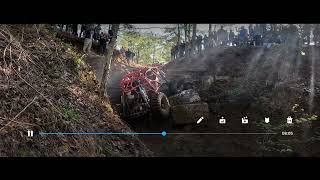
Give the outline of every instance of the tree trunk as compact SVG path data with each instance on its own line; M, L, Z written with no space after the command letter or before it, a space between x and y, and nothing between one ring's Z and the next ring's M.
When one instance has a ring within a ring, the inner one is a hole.
M136 55L137 60L136 61L138 65L139 62L140 54L140 50L138 48L137 57Z
M191 39L191 26L193 25L189 24L188 29L188 39L189 43Z
M184 31L185 39L184 37L185 41L187 41L188 31L188 24L184 24Z
M178 40L177 44L180 44L180 27L178 23L178 30L177 37L178 35Z
M114 49L116 44L117 36L120 24L112 24L111 28L113 32L113 36L110 43L108 45L108 49L106 57L106 64L105 64L103 73L100 85L99 93L100 97L104 97L104 95L106 87L106 83L108 78L111 65Z
M194 54L195 50L195 49L196 41L195 43L196 37L196 32L197 24L193 24L193 28L192 41L192 54Z
M209 30L208 35L210 35L212 31L212 24L209 24Z
M153 64L155 64L155 56L156 50L156 46L154 46L153 53Z

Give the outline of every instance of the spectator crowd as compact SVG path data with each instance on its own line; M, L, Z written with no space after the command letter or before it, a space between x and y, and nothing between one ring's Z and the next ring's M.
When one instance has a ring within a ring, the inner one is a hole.
M269 47L273 44L285 44L292 47L297 47L302 44L306 45L310 45L311 37L311 32L313 35L313 40L315 45L319 45L320 41L320 29L319 25L315 25L307 24L301 26L297 26L292 24L286 25L279 25L271 24L268 28L267 24L251 24L246 28L244 25L234 31L231 27L228 32L222 25L219 30L210 32L206 36L199 35L194 38L194 40L179 42L171 48L171 58L174 59L195 54L199 54L203 51L214 47L221 46L236 46L240 47L245 46L262 46Z
M93 42L95 42L99 43L99 52L101 56L103 56L107 53L108 49L107 50L108 45L111 41L113 36L113 33L111 29L109 29L108 32L103 32L100 24L81 24L79 29L77 24L58 24L58 28L62 31L68 32L69 33L80 38L84 38L83 52L87 54L91 53L91 49ZM121 57L123 59L124 57L128 64L134 59L135 55L135 53L129 50L122 47L119 51L115 50L117 51L117 55ZM112 54L115 55L115 53Z

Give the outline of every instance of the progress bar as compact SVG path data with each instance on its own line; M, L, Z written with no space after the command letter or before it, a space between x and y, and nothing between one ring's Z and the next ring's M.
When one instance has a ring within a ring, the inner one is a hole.
M39 135L163 135L163 132L39 132Z
M163 132L39 132L38 134L43 136L46 135L159 135L163 136L170 135L275 135L279 133L270 133L272 132L266 133L261 133L257 132L251 133L232 133L234 132L227 133L229 132L223 133L212 132L202 133L184 133L174 132L168 133L165 131L161 131Z
M169 136L169 134L172 135L274 135L279 133L167 133Z

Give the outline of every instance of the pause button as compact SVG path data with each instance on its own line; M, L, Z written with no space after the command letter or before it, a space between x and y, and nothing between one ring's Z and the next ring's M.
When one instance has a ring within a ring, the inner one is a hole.
M27 131L28 137L33 137L33 131L32 130L29 130Z

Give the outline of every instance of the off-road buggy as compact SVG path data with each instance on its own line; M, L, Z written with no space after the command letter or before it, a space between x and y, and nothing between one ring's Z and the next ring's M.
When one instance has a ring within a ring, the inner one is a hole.
M138 121L147 117L152 117L152 119L159 119L164 120L168 119L170 112L170 105L169 101L167 97L164 93L159 90L162 84L166 83L164 72L157 67L153 67L149 68L141 68L135 71L131 72L124 76L120 83L121 92L121 117L128 121Z

